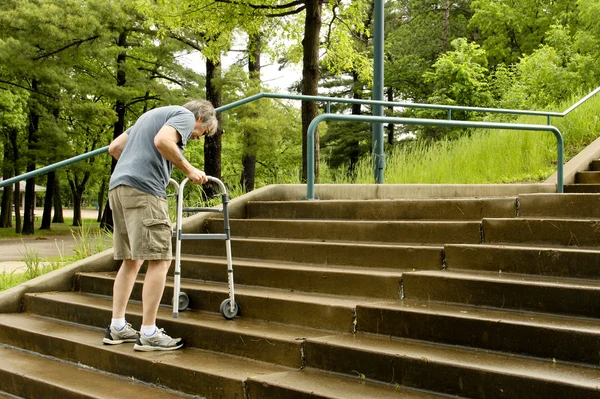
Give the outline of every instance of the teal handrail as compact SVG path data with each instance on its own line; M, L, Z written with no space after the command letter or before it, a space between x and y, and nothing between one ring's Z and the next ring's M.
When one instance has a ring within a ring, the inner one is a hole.
M549 131L553 133L557 140L558 163L557 168L557 192L563 193L563 183L564 141L561 132L555 126L543 125L513 124L505 123L481 122L457 121L428 119L383 117L358 115L322 114L312 120L309 126L307 134L307 200L315 200L314 183L315 185L314 162L314 137L316 129L319 123L325 120L346 121L381 123L389 123L415 125L446 126L469 128L480 128L514 130L541 131Z
M397 102L361 99L350 99L322 96L297 95L262 92L251 96L217 108L217 112L222 112L250 102L264 98L284 99L308 101L316 101L329 103L332 102L336 103L357 104L376 105L421 109L465 111L474 112L497 113L523 115L546 116L562 117L567 114L557 112L547 111L516 110L514 109L490 108L447 105ZM590 93L588 98L596 93Z
M67 159L33 171L14 177L4 180L0 181L0 188L46 173L77 162L108 152L108 146L106 146L101 148Z
M257 94L234 102L217 108L216 111L220 113L239 106L264 98L285 99L309 101L321 101L329 104L333 102L351 104L361 104L391 106L422 109L430 109L447 110L448 122L460 122L451 120L451 114L452 110L457 110L473 112L502 113L509 114L526 115L547 116L548 120L548 125L550 125L550 117L564 117L600 91L600 86L583 98L571 107L562 113L556 112L520 110L493 108L472 107L432 104L410 103L355 99L347 99L322 96L293 95L261 92ZM108 146L64 160L59 162L15 177L0 181L0 188L22 181L92 157L104 153L108 151ZM417 121L429 121L426 119L413 119ZM410 120L406 118L395 118L397 119ZM505 124L508 126L517 126L510 124ZM525 125L528 126L539 126L537 125ZM459 127L461 125L450 125ZM314 167L314 158L312 166Z

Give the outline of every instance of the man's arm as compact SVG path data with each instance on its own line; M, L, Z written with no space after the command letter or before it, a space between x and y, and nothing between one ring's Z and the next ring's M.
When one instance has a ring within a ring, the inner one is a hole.
M126 144L128 137L128 133L124 132L120 135L110 143L108 151L117 161L119 159Z
M191 165L191 164L181 153L177 144L182 138L175 128L165 125L160 130L154 138L154 143L160 154L166 159L172 163L186 174L191 182L198 184L204 184L207 180L205 173Z

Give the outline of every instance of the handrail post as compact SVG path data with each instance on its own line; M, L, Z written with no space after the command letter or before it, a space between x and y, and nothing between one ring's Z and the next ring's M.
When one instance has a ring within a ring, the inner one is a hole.
M373 15L374 23L374 56L373 95L373 100L378 101L383 101L384 82L384 0L374 0L374 7ZM376 184L384 184L385 153L384 155L383 123L380 122L372 124L372 148L373 158L374 178ZM373 106L373 116L383 117L384 114L383 105L378 104Z
M330 114L322 114L314 118L309 125L307 133L307 196L307 200L315 200L315 182L314 159L314 137L316 128L320 120L320 117L324 115L332 115Z

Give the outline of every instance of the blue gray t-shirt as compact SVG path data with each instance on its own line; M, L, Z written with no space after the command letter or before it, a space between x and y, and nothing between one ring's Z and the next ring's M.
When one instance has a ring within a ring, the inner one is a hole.
M177 144L182 152L193 131L195 123L195 118L192 112L180 106L167 106L148 111L141 116L132 127L127 130L128 139L110 180L109 190L121 185L125 185L133 187L141 191L161 197L166 197L166 190L172 171L172 164L161 155L154 144L154 138L162 127L166 125L173 127L178 131L183 139Z

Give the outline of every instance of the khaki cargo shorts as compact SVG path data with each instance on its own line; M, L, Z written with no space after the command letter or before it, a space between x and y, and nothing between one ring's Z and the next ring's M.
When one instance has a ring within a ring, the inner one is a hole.
M120 185L109 191L109 201L113 214L114 230L113 234L114 248L114 260L130 259L137 260L172 260L172 227L168 212L168 206L167 199L148 194L126 185Z

